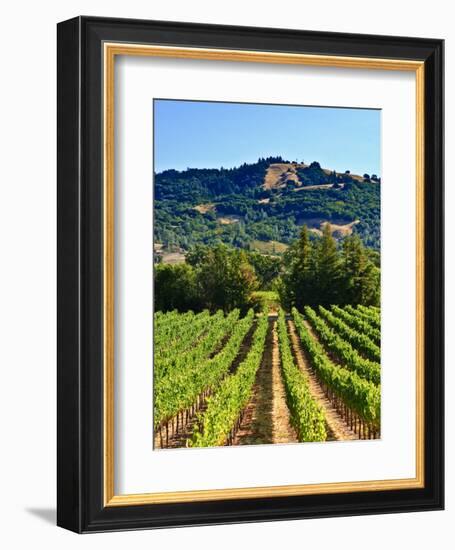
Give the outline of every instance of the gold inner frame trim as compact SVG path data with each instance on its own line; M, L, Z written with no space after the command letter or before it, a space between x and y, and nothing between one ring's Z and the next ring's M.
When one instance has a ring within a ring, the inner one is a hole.
M119 43L104 43L103 54L104 76L103 83L104 141L103 160L104 172L103 177L104 205L103 221L104 235L104 293L103 297L104 345L104 499L105 506L116 506L258 498L320 494L327 494L419 488L424 488L424 77L424 62L419 61L282 53L239 50L207 49ZM114 458L114 336L115 332L114 313L114 250L114 154L115 130L114 125L115 59L118 55L265 63L380 70L410 71L415 73L416 81L416 395L416 477L412 478L365 481L205 490L115 495Z

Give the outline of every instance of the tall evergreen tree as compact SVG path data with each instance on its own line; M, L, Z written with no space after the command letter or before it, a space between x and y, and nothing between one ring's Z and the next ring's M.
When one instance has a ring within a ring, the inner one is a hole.
M301 308L305 304L313 303L314 281L314 260L313 247L309 238L309 232L307 226L303 225L297 247L297 258L294 266L293 273L294 283L295 287L294 292L296 306Z
M295 306L300 309L305 305L316 306L320 305L329 306L333 304L348 304L379 305L380 299L380 269L374 262L378 259L366 249L357 235L346 237L340 250L331 232L330 224L325 224L321 238L315 241L311 241L308 229L304 226L301 231L300 238L288 250L283 258L283 269L279 289L281 300L285 307Z
M324 225L322 237L318 244L316 259L316 275L318 283L318 292L316 298L316 303L326 306L339 303L340 297L340 284L342 279L341 270L341 264L336 242L332 235L330 223Z
M344 301L348 304L359 304L362 291L362 275L365 268L366 260L359 238L356 236L348 236L343 243L344 291Z
M346 238L343 244L343 253L344 303L351 304L377 305L379 301L379 287L380 283L379 278L380 274L378 268L369 260L367 252L358 235L354 235Z

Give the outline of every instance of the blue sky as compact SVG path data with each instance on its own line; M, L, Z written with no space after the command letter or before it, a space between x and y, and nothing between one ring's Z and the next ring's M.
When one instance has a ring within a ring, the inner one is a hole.
M325 168L361 174L366 173L380 175L380 111L365 109L348 109L324 107L313 107L165 100L154 100L155 145L154 168L156 173L171 168L182 170L189 168L213 168L238 166L244 162L253 163L260 157L281 155L285 159L308 163L316 160Z

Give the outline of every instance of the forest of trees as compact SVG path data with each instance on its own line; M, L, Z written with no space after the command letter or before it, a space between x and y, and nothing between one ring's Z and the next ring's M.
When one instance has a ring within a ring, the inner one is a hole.
M310 240L307 228L303 226L299 240L290 247L284 256L282 273L278 284L278 288L283 306L290 308L294 306L301 310L305 305L314 306L344 305L346 304L379 305L380 297L380 268L374 263L379 261L371 256L357 235L349 236L344 239L340 248L332 236L329 224L325 224L321 239Z
M281 258L254 253L220 244L213 246L194 246L186 256L186 263L176 265L160 264L155 265L155 310L169 311L175 309L180 311L208 309L212 311L222 309L226 312L236 308L245 311L254 304L253 295L255 290L277 290L284 308L291 309L293 305L300 309L305 305L340 305L349 304L378 305L380 298L380 279L379 256L368 250L357 235L347 236L340 246L331 234L330 225L326 224L321 237L311 239L306 225L301 229L300 238L293 243Z
M207 247L198 247L187 255L187 263L174 265L166 264L159 264L155 266L155 309L165 311L173 310L184 311L190 310L199 311L206 309L213 311L220 309L226 312L239 307L244 313L249 306L251 293L259 287L259 282L254 269L244 251L222 245L211 248Z
M288 244L298 238L303 223L312 218L321 218L334 223L341 219L344 223L360 220L354 228L365 246L378 250L380 245L380 190L379 179L374 175L361 182L356 181L348 174L326 174L317 161L297 171L303 186L334 183L334 187L330 189L307 189L302 192L295 192L295 186L292 182L284 188L267 190L262 186L267 168L272 163L288 162L280 157L270 157L251 164L244 164L237 168L227 169L189 169L185 171L168 170L155 175L155 241L163 244L166 249L178 247L186 251L198 244L215 246L221 243L240 248L248 248L253 240L273 240ZM236 219L233 223L219 224L219 218L228 216ZM210 204L211 208L203 213L194 208L201 204Z

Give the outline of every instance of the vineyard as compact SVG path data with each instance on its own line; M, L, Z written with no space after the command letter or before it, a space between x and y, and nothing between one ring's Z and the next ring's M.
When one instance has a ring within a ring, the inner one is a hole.
M206 310L200 313L156 312L154 322L154 444L156 449L280 443L315 442L332 440L379 439L381 424L380 309L375 307L358 306L304 307L299 311L295 308L289 313L274 305L255 314L251 309L243 316L237 308L225 315L221 310L213 314Z

